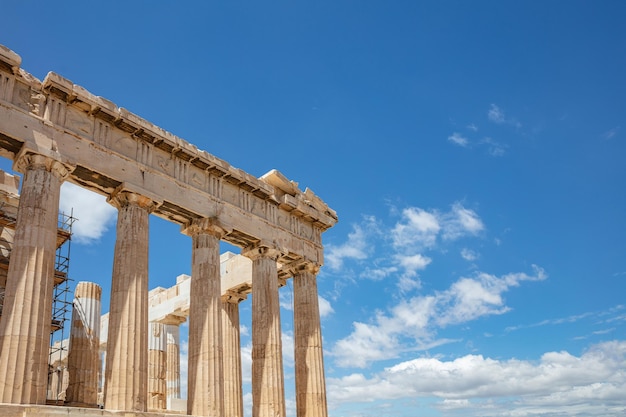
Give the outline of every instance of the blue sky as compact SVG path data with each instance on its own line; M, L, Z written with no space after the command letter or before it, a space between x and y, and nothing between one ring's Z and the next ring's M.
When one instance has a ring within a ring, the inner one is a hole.
M321 301L329 409L331 417L496 416L620 416L626 414L626 199L624 188L626 177L626 4L620 1L481 1L155 2L23 2L3 3L0 42L22 56L22 68L41 79L52 70L257 177L275 168L304 188L309 187L338 213L339 223L323 235L327 260L318 278ZM115 211L98 197L64 185L62 209L74 208L76 223L70 270L73 280L94 280L105 287L104 307L107 311L114 241ZM177 275L191 272L191 242L176 226L153 217L150 234L150 286L173 286ZM281 290L288 414L294 417L291 286ZM249 330L250 302L241 304L246 388L246 404L250 405Z

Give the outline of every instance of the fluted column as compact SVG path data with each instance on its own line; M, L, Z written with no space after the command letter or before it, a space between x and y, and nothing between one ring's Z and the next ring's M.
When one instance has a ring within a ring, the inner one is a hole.
M49 369L48 381L47 398L55 402L59 399L60 389L59 391L60 383L60 371L57 367L53 367Z
M239 303L247 296L238 294L230 293L222 297L222 305L223 309L222 320L224 375L224 415L231 417L243 417L242 369L241 358Z
M107 345L105 379L104 401L106 410L146 411L147 404L148 348L148 252L149 214L154 208L154 204L149 198L126 191L119 191L110 196L109 202L118 208L117 231L117 238L115 246Z
M15 234L7 278L2 316L0 323L0 403L44 404L46 400L48 373L49 340L51 328L51 317L54 267L60 190L61 183L69 173L67 167L55 160L40 155L24 153L15 161L15 168L24 174L16 222Z
M189 338L188 365L188 395L187 406L188 414L209 417L223 417L223 411L222 345L221 324L221 291L219 245L223 231L209 219L197 219L182 231L192 237L192 272L190 288Z
M166 409L172 409L172 399L181 399L180 370L180 324L185 321L185 317L170 315L163 321L166 338L166 397Z
M149 323L148 358L148 410L162 410L166 409L166 359L167 341L164 324L156 322Z
M324 369L319 304L316 277L319 267L312 265L306 265L294 271L293 280L294 302L294 338L295 360L295 377L297 417L328 417Z
M100 326L101 308L101 288L98 284L90 282L79 282L76 287L74 296L68 359L69 383L65 401L79 405L97 406L99 361Z
M277 265L276 261L279 255L278 251L265 247L257 247L242 252L242 255L249 257L252 261L252 381L253 406L252 417L285 417L286 413L284 389L284 382L279 298Z

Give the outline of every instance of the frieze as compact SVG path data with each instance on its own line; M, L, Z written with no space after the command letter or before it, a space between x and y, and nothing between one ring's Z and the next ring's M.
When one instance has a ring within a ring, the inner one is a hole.
M14 78L4 74L0 72L0 99L11 102L12 98L14 83Z

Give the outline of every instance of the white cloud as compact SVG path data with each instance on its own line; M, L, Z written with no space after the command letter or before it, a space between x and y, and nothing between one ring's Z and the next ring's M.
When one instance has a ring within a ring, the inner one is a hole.
M396 254L394 258L397 264L401 267L403 272L401 274L398 282L398 286L401 292L405 293L415 289L419 289L421 286L420 280L416 278L418 274L418 271L425 269L431 262L431 258L418 254L408 255Z
M484 224L476 212L463 206L460 202L455 202L447 213L434 210L428 211L418 207L408 207L402 210L400 219L388 230L382 230L382 227L373 216L365 217L363 223L352 226L352 230L345 243L338 245L326 244L326 263L332 271L340 270L346 260L350 259L363 261L368 258L370 254L380 252L381 247L391 242L391 248L394 252L391 256L387 256L382 260L377 260L374 267L364 267L360 277L373 280L381 280L400 271L406 276L411 277L415 276L417 271L428 265L431 260L421 252L434 248L439 238L446 240L453 240L470 235L476 235L484 229Z
M410 275L401 275L398 281L397 286L401 293L404 294L414 290L421 289L421 281L420 279Z
M381 331L380 327L376 325L369 325L364 323L357 322L353 323L354 329L351 335L338 341L335 345L333 350L333 354L337 359L336 363L342 366L349 366L364 367L371 362L389 358L396 356L398 342L390 332Z
M487 113L487 116L490 121L497 124L507 124L513 126L518 129L522 127L522 124L514 118L506 117L504 111L498 106L492 103Z
M325 250L325 260L329 268L336 270L342 267L344 259L355 259L359 260L366 259L368 255L369 249L368 239L371 233L375 233L377 229L375 217L366 217L364 226L358 225L353 225L353 231L348 234L348 240L344 244L337 246L330 244L326 245Z
M483 316L503 314L511 309L504 304L502 295L512 287L518 287L522 281L538 281L546 279L545 271L537 266L533 266L534 275L529 275L525 273L512 273L499 277L484 273L478 273L474 278L462 278L454 283L448 290L439 295L440 312L437 316L437 323L442 327L452 324L464 323Z
M450 340L436 338L437 330L444 327L464 323L485 316L503 314L511 309L504 302L503 293L525 281L538 281L546 278L545 271L534 265L534 274L512 273L499 277L481 272L476 273L474 277L463 277L456 281L446 290L427 295L421 295L398 301L387 313L377 312L371 323L353 322L353 333L336 343L331 352L339 366L365 367L371 362L394 358L407 349L418 350L450 342Z
M449 240L454 240L467 235L475 235L484 230L484 224L476 212L470 209L465 208L458 202L453 205L451 211L441 216L442 229L443 229L442 238Z
M72 226L73 239L79 243L91 243L100 239L116 219L117 210L114 207L107 203L105 197L73 184L65 182L61 187L60 210L67 214L71 213L77 219Z
M499 416L580 415L567 413L583 405L586 415L622 415L626 408L623 402L623 394L626 389L626 341L613 341L595 345L578 357L564 351L546 353L537 361L526 361L513 359L501 360L486 358L481 355L469 355L448 361L432 358L420 358L400 363L368 378L362 374L354 374L339 378L328 378L329 404L334 405L345 402L365 402L422 397L437 397L441 399L440 407L448 410L459 409L463 414L477 407L477 415Z
M283 366L293 368L294 364L294 354L295 356L293 333L291 332L282 332L281 339L282 346Z
M405 270L405 274L412 276L416 274L418 270L423 270L431 263L431 259L427 257L420 254L416 254L412 255L397 255L395 258L398 264Z
M489 137L485 137L478 143L481 145L486 145L488 153L492 156L497 157L503 156L506 152L507 145L502 144L497 142Z
M457 145L462 147L466 147L469 146L469 142L467 138L463 137L460 133L454 132L453 134L448 137L448 140L453 143Z
M489 120L495 123L502 124L500 123L505 123L505 118L504 113L497 105L493 104L491 104L490 109L489 109L487 114Z
M249 343L241 347L242 377L242 382L249 384L252 380L251 376L252 372L252 345L250 341Z
M466 260L471 262L477 260L479 256L480 255L476 252L472 250L467 248L463 248L460 253L462 258Z
M380 281L384 279L397 272L398 268L395 266L389 266L385 267L374 268L366 267L363 271L359 276L362 278L369 279L373 281Z
M253 404L252 399L252 394L251 392L247 392L243 394L244 411L244 415L248 416L252 415Z
M391 231L391 236L395 247L403 249L407 247L421 249L434 246L438 234L441 228L436 214L415 207L411 207L402 210L402 218Z
M467 124L466 128L472 131L476 132L478 131L478 127L473 123L472 123L468 125Z
M475 235L484 229L484 224L476 212L463 206L459 201L452 205L450 212L427 211L416 207L410 207L403 210L401 220L391 229L391 237L395 248L402 252L422 250L434 247L440 234L444 240L454 240L467 235Z
M328 245L327 263L332 271L338 271L348 259L359 261L361 270L357 276L362 279L377 281L393 279L402 295L421 288L420 273L434 261L425 252L445 248L444 244L468 236L476 236L486 228L476 211L464 207L462 203L456 201L448 211L428 210L417 207L407 207L401 210L392 209L392 213L401 213L395 224L386 228L384 224L378 222L373 216L365 217L362 223L353 226L346 242L339 245ZM289 308L284 299L281 299L283 307ZM368 259L371 254L377 254L376 258Z
M293 310L293 294L290 286L288 291L279 291L279 303L280 307L286 310L291 311Z
M318 296L319 309L319 313L321 318L328 316L334 313L334 309L332 307L330 302L326 299L320 296Z

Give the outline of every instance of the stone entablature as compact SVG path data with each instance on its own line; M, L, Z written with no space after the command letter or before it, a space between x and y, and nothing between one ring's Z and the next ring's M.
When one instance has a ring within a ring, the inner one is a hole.
M0 44L0 108L3 113L0 125L0 155L15 160L18 154L41 154L59 161L72 172L67 180L107 196L120 191L129 191L150 198L156 205L153 214L185 226L198 218L211 218L226 232L222 239L242 248L253 247L258 244L274 246L281 252L279 263L290 264L305 261L319 265L323 263L321 233L336 223L337 214L309 189L301 191L296 183L287 179L278 171L272 170L260 178L256 178L103 98L94 94L51 71L42 82L20 68L21 57Z

